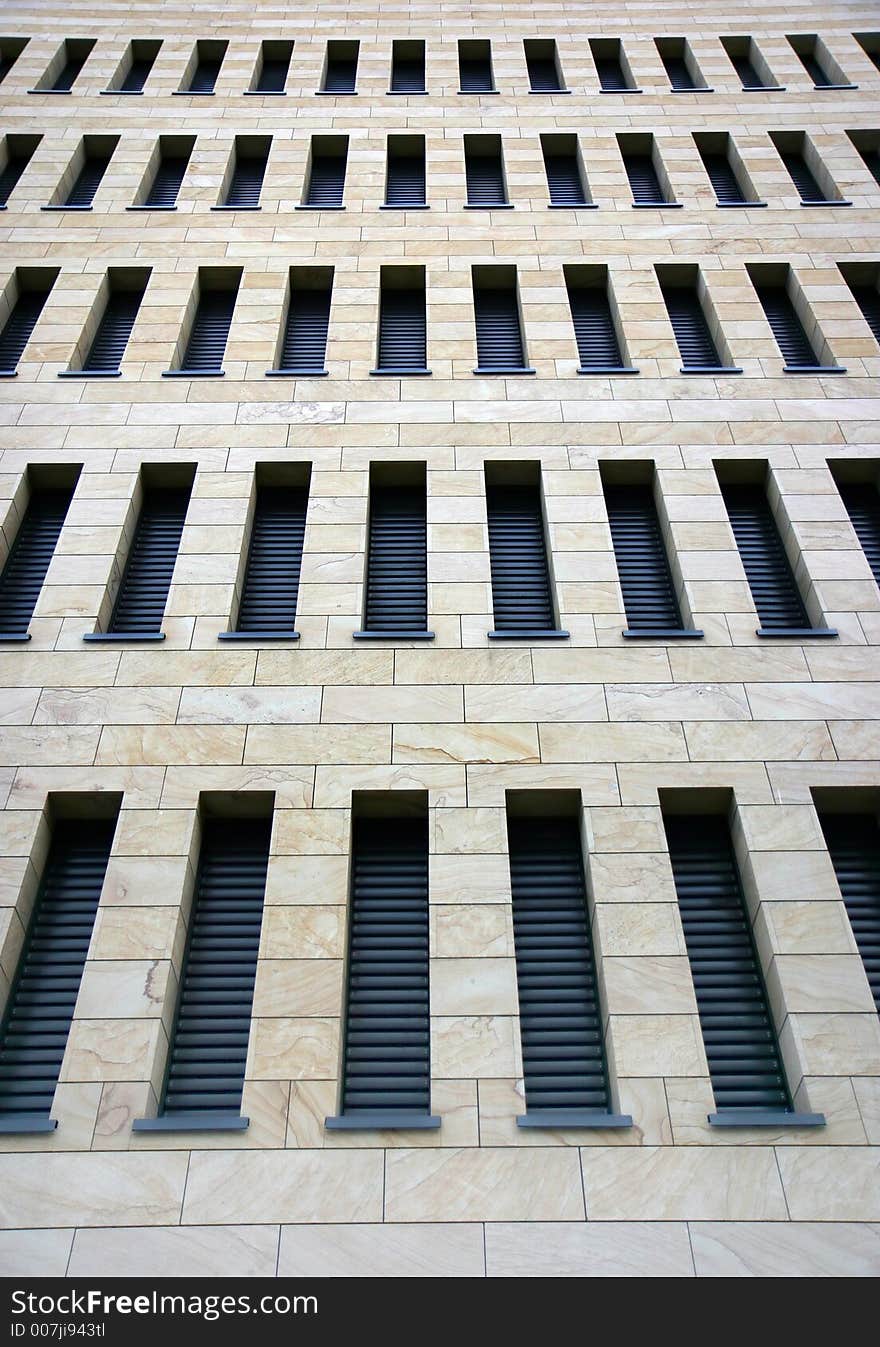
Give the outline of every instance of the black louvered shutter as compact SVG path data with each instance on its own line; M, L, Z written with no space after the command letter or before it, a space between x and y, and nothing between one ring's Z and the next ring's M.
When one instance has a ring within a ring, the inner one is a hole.
M291 56L291 50L285 56L272 56L264 54L261 65L259 78L254 91L265 93L280 93L284 92L288 74Z
M876 340L880 343L880 294L876 285L868 284L850 284L849 288Z
M838 483L838 489L860 544L876 581L880 586L880 493L874 484L865 482L859 483Z
M154 55L145 57L134 57L127 73L119 87L119 91L123 93L138 93L142 91L153 66L155 59Z
M423 633L427 627L427 542L426 495L424 487L374 485L371 489L364 631L383 632L404 637L411 632Z
M680 91L694 90L697 86L688 68L684 55L663 55L661 58L670 81L671 89Z
M880 829L874 816L867 814L822 814L820 819L833 866L858 950L862 960L876 1007L880 1014Z
M791 1104L765 987L726 821L715 816L672 816L664 819L677 896L717 1110L748 1109L791 1113Z
M50 87L53 92L66 92L71 90L74 83L82 69L94 45L93 42L72 51L70 44L66 44L66 56L65 63L54 82Z
M341 207L343 202L347 155L346 154L317 152L313 150L307 196L305 204L313 206L330 207Z
M662 288L663 296L681 357L682 367L686 370L715 369L721 367L722 363L713 339L699 298L695 290L687 287L670 286Z
M267 165L267 153L246 154L236 151L235 163L229 186L225 205L241 208L255 208L259 206L261 190Z
M160 631L189 501L191 488L146 487L143 493L143 501L108 631L116 634L153 635Z
M507 198L504 176L502 151L500 145L492 151L465 148L465 166L468 206L507 205Z
M737 546L763 630L806 629L811 625L763 486L746 484L741 485L722 485L721 490Z
M496 632L548 632L555 629L555 623L545 536L539 490L536 486L509 486L486 483L486 495L494 621Z
M64 1055L110 853L116 820L60 820L54 826L51 844L0 1033L0 1129L15 1130L15 1124L44 1117L47 1124Z
M189 162L190 154L166 154L162 153L152 185L145 201L146 205L154 207L167 207L174 206Z
M652 490L649 485L606 485L604 491L619 581L621 586L629 630L681 630L683 624Z
M357 50L353 55L336 53L328 51L324 84L324 91L335 93L350 93L355 91L358 59Z
M647 153L625 152L622 157L635 204L665 204L663 190L651 156Z
M203 819L199 867L182 969L177 1013L169 1050L169 1059L161 1115L239 1114L241 1106L270 846L271 819Z
M427 367L425 294L423 289L393 290L383 288L380 303L378 345L378 369L404 372L423 373Z
M271 633L291 633L294 629L303 550L308 498L308 487L258 486L237 625L238 632Z
M15 370L48 297L49 289L44 290L24 290L18 296L0 336L0 373L10 374Z
M816 367L818 361L803 326L791 300L783 286L756 285L755 288L769 325L787 367L792 369Z
M73 493L73 487L53 489L36 488L31 491L27 506L0 577L0 639L10 636L25 636L57 544Z
M568 292L581 370L598 372L625 368L606 289L600 286L568 286Z
M481 55L459 55L460 91L467 93L493 92L494 88L491 61L487 43L485 54Z
M391 91L397 93L425 93L425 59L423 45L420 55L399 53L395 45L392 56Z
M279 368L293 373L310 374L319 374L324 372L331 302L331 290L329 286L324 289L300 289L292 287L287 315Z
M525 367L525 354L516 291L512 287L498 288L474 286L475 327L479 369L483 371L515 371Z
M575 150L549 152L546 148L543 155L551 204L555 206L577 206L589 204L584 188L578 156Z
M143 297L144 288L135 290L114 292L110 295L91 347L83 365L83 370L89 372L111 373L119 370Z
M594 52L594 61L601 88L607 91L626 91L629 87L620 56L606 54L598 55Z
M764 87L762 80L748 55L743 52L737 52L727 49L727 53L732 64L741 81L742 86L747 89L758 89Z
M703 163L719 204L725 205L746 203L746 199L726 154L719 152L700 151Z
M217 56L200 54L187 92L194 94L212 94L222 65L223 57Z
M559 76L556 61L552 55L534 54L527 50L526 59L531 91L535 93L542 92L556 92L561 90L562 86Z
M342 1116L380 1127L383 1120L397 1122L409 1115L425 1119L430 1113L428 834L427 819L362 817L353 823L347 995L342 1095Z
M780 157L798 191L803 202L818 202L826 199L803 155L800 151L779 151Z
M6 206L9 197L21 178L33 155L36 145L27 152L22 153L9 148L7 143L7 160L6 165L0 173L0 206Z
M65 206L90 206L110 162L111 152L87 152L84 161L76 180L70 190Z
M237 289L206 291L199 299L181 369L195 373L213 372L221 369L237 295Z
M388 152L386 191L386 205L396 207L418 207L426 204L426 171L424 149L416 153L401 152L389 145Z
M522 1051L527 1114L551 1115L545 1120L564 1127L566 1115L589 1113L608 1115L611 1111L603 1035L603 1024L587 908L581 843L576 818L508 817L509 858Z

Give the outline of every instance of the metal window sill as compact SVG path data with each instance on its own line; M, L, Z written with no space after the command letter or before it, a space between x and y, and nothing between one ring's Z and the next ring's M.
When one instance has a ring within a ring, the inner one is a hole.
M570 95L573 91L568 88L559 88L546 90L530 89L528 95L541 96L552 96L558 94Z
M536 369L529 367L475 367L472 371L474 375L483 376L504 376L527 375L536 375Z
M621 632L624 639L656 639L660 640L679 639L700 639L704 638L704 632L699 629L671 628L656 627L646 627L642 628L627 628Z
M326 1130L357 1131L398 1130L438 1130L441 1125L441 1118L435 1115L421 1114L408 1114L404 1111L392 1110L365 1110L360 1114L326 1116L324 1124Z
M125 210L130 212L169 211L175 211L178 209L177 205L150 205L144 204L142 205L136 204L125 207Z
M131 1131L159 1133L244 1131L249 1127L249 1118L235 1113L219 1111L215 1113L182 1113L149 1118L134 1119Z
M741 85L741 91L754 93L761 92L786 91L787 86L776 84L774 85Z
M599 209L599 203L583 201L584 202L570 203L552 202L548 203L548 209L565 210L584 210L582 209L594 210Z
M73 94L73 89L58 89L33 87L27 90L27 94L39 94L57 96L69 96Z
M421 367L389 367L387 368L376 368L369 371L370 376L377 377L423 377L432 375L432 369Z
M560 629L540 629L534 630L513 628L506 630L494 630L486 633L489 640L555 640L570 639L570 632Z
M0 643L24 643L31 640L30 632L22 633L4 632L0 631Z
M276 378L286 377L291 378L306 377L310 378L319 377L327 377L329 372L326 368L306 369L288 369L278 368L265 371L265 377Z
M810 208L818 208L849 207L853 205L852 201L847 199L837 199L807 200L801 199L799 204L803 207Z
M57 1122L44 1114L32 1113L22 1113L17 1115L11 1115L0 1117L0 1135L8 1135L43 1134L53 1132L57 1127Z
M110 96L114 95L123 96L144 96L144 90L105 89L98 92L102 96Z
M177 96L206 97L215 96L216 90L204 91L188 90L178 90L172 91L172 95Z
M287 96L287 90L271 90L249 89L241 92L243 96Z
M166 378L195 378L208 377L212 378L225 376L225 371L222 369L206 369L202 370L184 369L178 369L174 370L166 370L161 372L161 377Z
M300 211L319 211L323 210L336 211L341 211L347 208L343 205L314 205L305 203L296 205L294 209Z
M680 373L686 375L702 375L739 374L743 373L742 367L713 366L683 366L680 367Z
M459 89L456 93L460 96L492 96L500 94L500 90L494 88L482 90L469 90Z
M354 640L365 640L430 641L435 639L435 633L429 630L405 631L381 629L361 630L352 633Z
M93 210L93 205L52 205L50 204L39 207L42 212L56 212L71 211L84 212Z
M574 1109L560 1109L556 1110L535 1110L516 1117L516 1125L521 1128L598 1130L630 1128L633 1124L633 1118L629 1115Z
M259 205L252 206L230 205L225 204L221 205L215 205L208 208L213 212L222 212L245 211L252 212L259 211L263 208Z
M18 377L18 373L17 369L4 369L0 370L0 378L13 378Z
M484 204L478 203L465 203L462 209L469 210L514 210L514 204L507 202L499 202L495 203L488 203Z
M824 1113L808 1113L786 1112L769 1109L747 1109L731 1108L707 1115L709 1124L715 1127L755 1127L776 1128L817 1127L827 1125Z
M287 631L226 631L218 633L217 639L221 641L250 641L254 642L275 641L300 641L300 633L292 629Z
M716 201L716 208L727 209L762 208L767 208L769 204L765 201L751 201L748 200L740 202L726 202Z
M357 96L357 89L343 90L336 90L320 89L315 91L315 96Z
M838 630L831 628L761 628L756 629L756 635L761 638L784 639L792 639L796 640L810 638L828 639L838 637Z
M77 378L94 379L117 378L122 377L122 371L118 369L111 371L94 371L82 369L83 370L66 370L57 372L57 377L70 379Z
M115 632L113 633L92 633L84 634L82 638L84 642L93 643L118 643L122 642L139 643L157 643L165 640L167 636L163 632L147 633L135 633Z
M682 88L670 87L669 92L679 94L683 93L687 94L702 93L715 93L714 86L695 86L688 88Z
M813 89L819 91L831 91L854 90L859 88L858 84L850 83L843 83L841 84L814 84Z
M385 91L387 96L427 96L429 92L427 89L415 90L400 90L390 89Z
M379 209L383 211L408 211L417 210L422 211L431 209L430 205L424 202L419 203L397 204L381 203Z
M626 366L580 366L577 371L577 375L636 375L640 372L638 367Z
M820 365L800 366L783 365L783 372L787 374L847 374L847 367L837 366L824 366Z
M650 202L632 202L632 208L637 209L661 209L683 208L683 203L658 201Z
M598 93L611 95L616 94L642 94L644 90L640 87L633 86L620 89L600 88Z

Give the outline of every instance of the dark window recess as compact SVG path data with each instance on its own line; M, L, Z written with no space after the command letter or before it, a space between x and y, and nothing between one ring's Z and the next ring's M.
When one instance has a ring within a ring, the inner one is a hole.
M161 42L140 43L136 42L133 46L131 63L118 89L119 92L132 94L141 92L151 72L160 48Z
M814 44L810 47L799 44L793 47L798 58L809 76L817 87L832 87L836 82L826 72L819 61Z
M874 816L869 814L836 814L822 812L820 819L826 842L857 947L862 960L876 1007L880 1013L880 829Z
M198 47L197 59L190 83L186 91L193 94L212 94L219 76L226 50L227 43L218 44L223 50L206 49L201 42Z
M722 40L722 44L744 88L749 89L757 89L765 87L764 82L757 70L750 56L750 42L747 38L740 41L733 39L728 41Z
M493 137L485 139L465 137L465 166L468 206L481 206L507 205L507 198L504 175L503 156L500 137Z
M371 488L364 630L385 632L403 637L409 632L424 632L427 627L427 545L426 494L424 486L389 486L373 484Z
M880 493L874 483L862 482L839 482L838 489L856 534L878 586L880 586Z
M698 87L688 66L682 42L666 48L658 48L661 59L669 79L671 88L678 91L693 90Z
M236 289L205 291L199 298L182 364L180 369L194 373L215 372L221 369L237 295Z
M827 199L807 163L803 153L796 150L777 150L785 167L804 202L813 202L822 201Z
M142 301L146 286L145 282L136 289L112 291L110 295L90 349L82 367L86 372L114 372L119 369Z
M357 72L359 43L354 41L330 41L327 45L327 53L324 77L323 90L329 93L351 93L355 91Z
M416 146L411 145L399 146L389 137L387 157L386 205L399 208L424 206L426 202L426 175L424 139Z
M428 837L427 818L359 818L353 822L347 997L341 1111L343 1116L379 1124L382 1114L428 1116L430 1109Z
M863 161L877 183L880 184L880 143L878 143L878 132L871 136L868 132L863 137L862 133L855 132L848 133Z
M603 486L617 568L629 630L637 631L641 628L680 630L683 624L651 486L647 484L620 485L611 484Z
M236 148L234 169L230 180L225 205L243 208L254 208L259 206L260 196L268 159L268 146L260 150L240 150Z
M725 205L745 203L747 199L741 188L727 154L721 151L712 151L699 149L701 159L719 204Z
M51 289L51 283L46 289L20 290L17 298L0 336L0 373L8 374L14 372L45 304Z
M113 150L86 150L83 163L78 175L64 203L67 206L90 206L109 165Z
M424 93L426 88L425 71L425 44L421 41L394 40L392 50L391 91L397 93Z
M548 143L542 136L542 149L551 204L555 206L579 206L591 204L585 188L575 140L564 148L557 143Z
M598 285L590 286L568 283L568 294L581 369L589 370L592 366L601 369L624 368L624 361L618 340L606 286Z
M556 627L539 488L535 485L501 485L487 482L486 488L490 561L495 631L553 631Z
M67 92L71 90L95 44L95 40L68 40L64 45L64 62L53 82L46 86L51 92Z
M153 207L170 207L175 205L180 188L187 169L191 153L191 148L184 153L161 152L160 158L154 178L144 204Z
M764 489L758 484L722 485L721 490L740 556L763 629L805 629L811 626L803 601Z
M177 1013L171 1040L161 1116L240 1113L270 845L271 819L203 818L199 867L183 964Z
M139 516L108 630L112 634L153 635L160 631L189 501L191 488L145 487Z
M459 75L461 92L466 93L494 92L494 81L493 77L490 42L486 40L459 41Z
M296 373L323 373L326 353L332 290L330 284L320 289L303 289L292 284L279 365L280 369Z
M757 953L726 821L718 816L666 816L665 823L674 879L716 1106L719 1111L732 1108L791 1112L791 1103Z
M555 41L542 39L528 39L523 41L531 92L536 93L547 93L558 92L564 88L564 83L561 78Z
M723 364L708 325L699 297L694 288L683 286L661 286L664 300L676 340L684 369L722 368Z
M304 205L326 207L340 207L343 203L347 156L347 142L343 150L325 150L315 147L313 142L308 186Z
M590 45L601 88L606 91L624 91L632 87L624 70L620 42L607 43L590 39Z
M30 39L24 39L11 39L0 41L0 84L5 79Z
M880 296L876 284L868 284L852 283L848 282L849 288L866 322L869 326L876 340L880 343Z
M5 206L10 196L28 165L41 139L41 136L5 138L6 159L5 165L0 173L0 206Z
M498 371L525 369L525 355L517 295L515 285L495 288L475 283L473 287L478 368L483 371L500 370Z
M284 93L293 49L293 42L279 42L267 41L262 44L262 52L258 79L254 86L254 92L273 93Z
M576 818L508 817L509 859L526 1107L528 1112L611 1112L603 1036L603 1025L587 909L581 842Z
M426 338L426 311L424 286L403 289L382 287L380 303L378 345L378 369L420 373L427 369Z
M877 69L880 70L880 33L854 33L853 36L868 58Z
M308 486L258 485L237 625L238 632L292 632L295 624L308 500Z
M116 819L106 820L73 819L57 821L0 1034L0 1117L9 1126L29 1115L42 1115L48 1120L67 1042L115 830Z
M0 577L0 636L25 636L54 553L73 493L73 486L58 489L32 488L26 508Z
M647 152L641 153L626 151L622 153L624 166L635 204L666 204L663 189L651 155Z
M766 317L778 346L788 368L815 367L819 362L793 304L783 285L756 284L755 288Z

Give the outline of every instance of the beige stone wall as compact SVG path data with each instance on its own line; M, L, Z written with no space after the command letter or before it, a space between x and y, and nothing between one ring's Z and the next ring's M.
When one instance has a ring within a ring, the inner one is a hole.
M0 1137L0 1265L5 1272L357 1273L411 1275L865 1273L880 1268L880 1029L812 803L811 786L880 787L877 689L880 598L827 464L880 457L880 352L835 263L880 258L880 189L845 132L880 128L880 74L851 35L878 25L868 1L808 11L781 3L610 5L255 4L51 6L8 2L3 31L32 38L0 89L0 131L44 135L0 223L0 285L21 265L62 268L14 380L0 380L0 516L12 530L27 464L84 465L25 647L0 651L4 979L45 844L44 816L50 791L124 791L122 811L47 1139ZM427 789L431 816L432 1102L440 1133L338 1134L321 1125L336 1108L351 790ZM504 810L507 788L580 790L612 1074L631 1132L520 1132L521 1074ZM234 1137L132 1134L161 1084L193 862L200 791L274 790L276 811L244 1102L251 1129ZM706 1126L712 1096L659 809L658 789L717 786L733 792L736 839L796 1102L826 1112L827 1128L808 1132L722 1132ZM431 647L359 648L368 470L378 460L427 463ZM493 647L483 464L540 459L565 647ZM232 604L256 463L313 464L296 648L219 647ZM598 465L653 460L687 604L706 640L699 646L627 644ZM120 555L140 465L198 464L160 648L86 646ZM837 643L763 643L712 465L726 459L767 461L788 545L809 586L811 611L839 629ZM431 379L372 379L380 266L401 261L426 267ZM269 380L290 265L335 267L327 379ZM475 378L470 267L516 263L532 378ZM562 266L607 262L636 378L579 377ZM673 261L698 262L739 377L684 377L653 267ZM787 376L744 266L788 261L843 377ZM63 380L109 266L153 269L119 380ZM222 379L166 379L199 266L244 268ZM426 135L430 213L381 213L387 133ZM766 209L719 212L691 136L728 129ZM548 211L539 132L576 131L597 212ZM464 211L463 134L501 132L513 212ZM804 130L851 208L804 210L766 133ZM85 133L119 133L119 144L90 213L43 213ZM198 136L176 213L129 213L161 132ZM633 211L615 134L653 131L680 211ZM344 213L298 212L311 133L350 136ZM273 136L260 214L214 213L236 134ZM784 36L816 27L856 90L817 93ZM70 97L30 94L64 37L93 35L99 41ZM161 36L164 43L143 97L103 96L131 37ZM392 40L426 38L429 98L386 97ZM556 37L570 96L530 96L521 43L524 36ZM358 95L315 99L328 36L361 40ZM499 97L459 97L456 39L491 36ZM621 36L642 95L600 95L587 38ZM295 39L286 98L245 97L262 38ZM685 34L712 92L672 95L652 38ZM229 38L215 98L174 97L198 37ZM717 37L751 34L785 92L745 93Z

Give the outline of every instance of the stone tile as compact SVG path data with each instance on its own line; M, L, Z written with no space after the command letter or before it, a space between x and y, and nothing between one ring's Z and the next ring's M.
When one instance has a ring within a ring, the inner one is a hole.
M298 1277L480 1277L484 1275L483 1231L480 1224L446 1224L406 1225L390 1224L283 1226L278 1269L279 1276Z
M222 1227L173 1226L137 1229L130 1228L86 1229L76 1231L68 1272L69 1277L131 1277L133 1268L143 1277L275 1277L278 1248L278 1227L271 1225L235 1226Z
M368 1222L382 1219L383 1166L381 1154L367 1151L327 1151L207 1152L195 1150L191 1157L182 1216L182 1226L288 1222Z
M625 1223L590 1221L585 1224L562 1224L546 1222L516 1223L494 1222L486 1225L487 1276L495 1277L691 1277L694 1273L687 1227L684 1223L656 1223L629 1221Z
M880 1155L874 1147L814 1147L802 1149L789 1146L777 1148L779 1169L791 1218L796 1221L880 1221Z
M107 1154L0 1155L0 1176L2 1180L0 1216L5 1227L107 1226L124 1222L145 1226L173 1224L179 1219L187 1171L187 1154L170 1152L160 1155Z
M612 1151L586 1147L581 1150L587 1210L590 1221L667 1221L742 1220L783 1221L789 1219L772 1148L723 1147L684 1148L664 1147L620 1148Z
M524 1150L484 1148L458 1151L420 1150L389 1152L386 1161L385 1214L389 1222L483 1221L584 1220L583 1198L576 1150Z
M0 1230L0 1275L7 1278L63 1277L66 1273L74 1232L69 1229L23 1230Z
M824 1221L817 1223L793 1221L784 1225L768 1224L761 1222L698 1222L690 1226L691 1243L697 1275L709 1277L876 1277L880 1271L880 1228L864 1224Z

